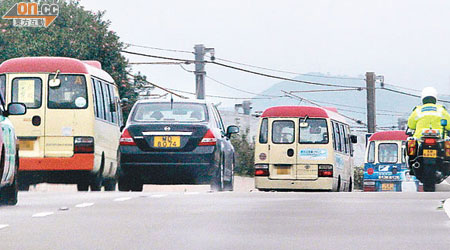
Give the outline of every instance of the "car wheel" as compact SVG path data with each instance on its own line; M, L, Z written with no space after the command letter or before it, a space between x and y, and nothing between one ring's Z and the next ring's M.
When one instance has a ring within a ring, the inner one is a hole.
M131 190L130 186L130 182L128 177L127 179L125 176L121 176L123 177L120 177L118 183L118 187L119 191L127 192Z
M78 183L77 186L77 190L80 191L88 191L89 188L89 184L87 183Z
M231 177L230 181L226 182L224 187L224 191L233 191L234 187L234 169L235 165L233 160Z
M224 190L224 168L223 161L222 159L216 174L215 175L212 179L211 185L211 189L214 191L218 191L219 192Z
M116 189L116 180L112 178L107 178L104 182L104 187L105 191L115 191Z
M18 159L16 155L16 164L15 162L16 168L16 172L14 176L13 182L11 185L7 186L0 190L1 203L8 205L16 205L18 201L18 183L17 179L18 171Z

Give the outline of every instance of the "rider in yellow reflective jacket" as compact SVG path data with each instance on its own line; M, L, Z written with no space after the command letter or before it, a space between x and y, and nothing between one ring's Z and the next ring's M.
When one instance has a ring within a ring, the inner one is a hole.
M408 120L408 127L415 131L414 138L421 138L423 130L429 128L442 130L441 119L446 119L448 122L446 128L446 130L450 131L450 115L444 106L436 104L437 98L437 92L435 88L431 87L427 87L423 89L421 97L423 105L421 106L416 106L413 111Z

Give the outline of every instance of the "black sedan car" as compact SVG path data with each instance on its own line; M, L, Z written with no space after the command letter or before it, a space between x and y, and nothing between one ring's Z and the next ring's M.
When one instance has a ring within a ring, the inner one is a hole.
M235 156L235 152L230 140L231 135L239 132L239 128L235 126L230 126L225 130L221 117L216 107L212 104L204 101L192 100L175 101L171 100L164 101L142 100L135 103L131 111L126 125L121 135L119 150L120 163L119 186L119 191L142 191L144 184L210 184L212 189L218 191L233 190Z

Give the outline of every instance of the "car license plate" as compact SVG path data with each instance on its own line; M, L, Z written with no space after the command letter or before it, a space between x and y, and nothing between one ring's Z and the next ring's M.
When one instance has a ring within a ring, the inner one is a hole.
M424 149L423 152L423 157L428 158L436 158L437 156L437 150L430 150Z
M33 150L34 146L34 141L30 140L19 140L19 149L22 150Z
M290 175L290 167L276 167L277 176L278 175Z
M159 148L179 148L180 146L180 136L155 136L154 139L154 147Z
M394 183L382 183L382 191L394 191Z

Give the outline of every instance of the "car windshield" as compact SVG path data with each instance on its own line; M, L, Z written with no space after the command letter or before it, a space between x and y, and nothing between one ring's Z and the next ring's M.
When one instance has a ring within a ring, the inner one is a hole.
M200 122L207 121L206 106L205 104L185 103L141 103L136 106L134 113L131 120L138 122L164 122L168 121L181 122Z
M311 144L327 144L329 140L328 133L327 123L325 119L314 119L310 118L303 122L304 118L300 120L300 143Z

